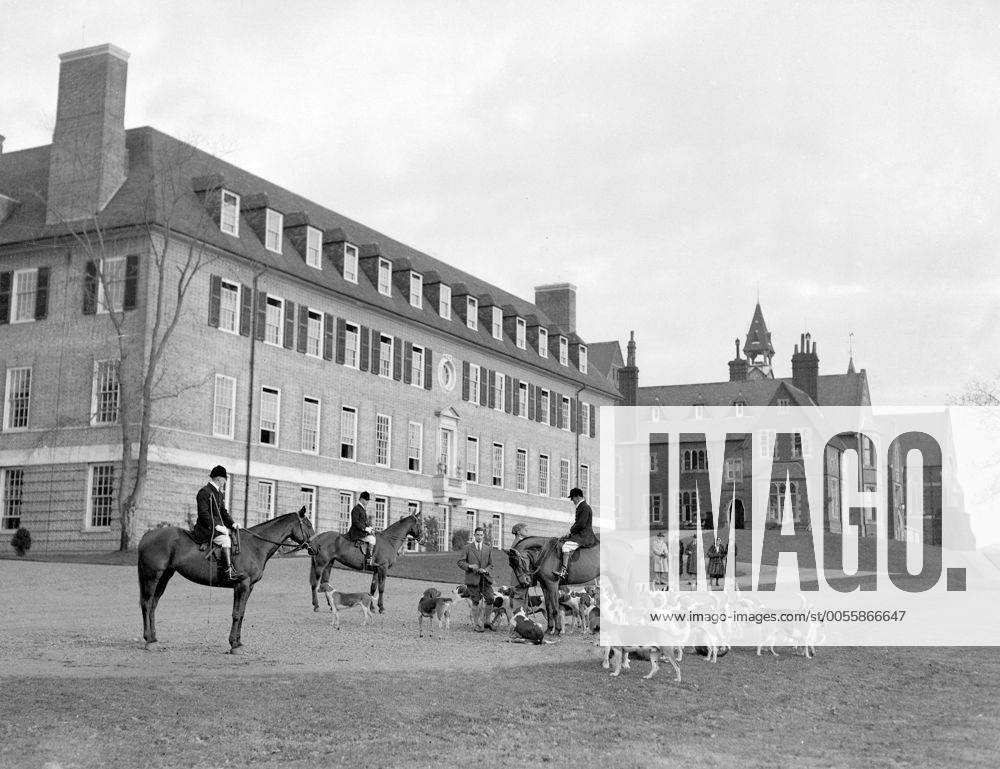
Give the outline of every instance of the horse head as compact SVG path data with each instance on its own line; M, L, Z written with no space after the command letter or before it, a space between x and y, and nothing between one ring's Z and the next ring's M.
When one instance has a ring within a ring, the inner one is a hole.
M413 521L408 529L407 534L413 537L419 544L423 544L425 535L423 523L422 513L418 513L413 516Z
M291 537L296 543L305 547L310 556L315 555L316 551L310 542L315 535L315 531L307 514L307 508L303 505L297 513L297 521L292 530Z

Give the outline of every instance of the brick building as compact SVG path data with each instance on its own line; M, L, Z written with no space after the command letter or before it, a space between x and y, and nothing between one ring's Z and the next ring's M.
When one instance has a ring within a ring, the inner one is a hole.
M750 469L753 465L753 446L750 438L726 441L721 499L716 499L710 491L708 466L710 459L705 439L682 442L679 455L679 521L681 528L694 527L698 515L711 527L715 513L730 514L734 528L750 528L753 511L763 512L767 523L780 523L781 506L787 498L795 525L803 523L803 499L804 459L814 451L824 451L824 484L822 500L809 499L811 509L822 503L824 529L840 532L844 514L841 508L841 456L847 451L857 452L861 482L865 489L874 489L876 461L870 439L850 433L834 437L825 447L810 445L807 432L791 440L772 431L759 442L762 457L774 458L774 473L788 482L773 482L765 505L753 505ZM626 364L619 371L625 405L689 407L695 417L706 407L730 406L738 412L745 407L769 406L784 409L799 406L871 406L866 369L856 370L852 358L845 373L820 375L817 346L809 334L802 334L791 357L792 377L776 377L774 369L775 350L759 302L755 308L741 351L736 338L735 358L728 362L729 381L691 384L640 386L634 337L628 343ZM650 447L650 526L655 529L667 528L668 446L654 441ZM897 494L891 519L899 519L901 503ZM873 515L861 522L862 533L875 524ZM890 469L900 473L898 456Z
M515 523L526 520L535 534L562 532L570 522L569 486L581 485L599 513L597 408L620 399L612 381L588 362L588 346L576 333L576 290L569 283L539 286L531 303L149 127L124 130L127 53L107 44L62 55L57 116L52 145L0 154L0 377L4 400L0 437L0 539L23 525L41 550L109 549L117 545L123 442L136 458L142 438L137 402L145 386L151 397L147 483L134 523L134 537L160 522L183 523L194 516L194 495L217 462L230 469L229 510L248 525L307 504L318 530L342 529L360 490L370 490L378 528L417 510L437 521L436 547L447 548L453 531L483 523L501 546ZM143 378L149 359L162 354L154 378ZM179 304L170 341L160 344Z

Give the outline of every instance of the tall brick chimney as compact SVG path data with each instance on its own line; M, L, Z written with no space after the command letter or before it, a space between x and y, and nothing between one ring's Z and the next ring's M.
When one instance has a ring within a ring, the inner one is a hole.
M736 357L728 363L729 369L729 381L746 381L748 377L748 371L749 365L746 359L740 358L740 340L735 338Z
M535 303L550 320L565 334L570 334L576 332L576 287L568 283L559 283L535 287Z
M110 44L97 46L61 54L56 123L51 147L46 222L51 224L90 217L100 212L124 182L127 172L124 115L128 53Z
M626 365L619 370L619 390L623 397L623 406L637 406L638 375L640 371L636 365L636 344L634 338L634 331L631 331L627 349Z
M800 344L796 345L792 359L793 385L807 393L815 403L819 404L818 395L818 383L819 359L816 351L817 346L811 342L811 336L808 332L800 336Z

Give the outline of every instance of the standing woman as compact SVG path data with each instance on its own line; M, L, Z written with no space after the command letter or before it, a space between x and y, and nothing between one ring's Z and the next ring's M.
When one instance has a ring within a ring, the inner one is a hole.
M725 561L728 550L726 545L722 543L721 538L717 537L714 543L709 549L707 554L709 559L708 570L708 577L713 580L713 584L718 584L719 579L724 578L726 565Z

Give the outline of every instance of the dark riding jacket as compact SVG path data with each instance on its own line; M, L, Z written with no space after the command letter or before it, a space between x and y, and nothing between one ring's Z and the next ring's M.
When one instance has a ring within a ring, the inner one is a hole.
M215 525L224 525L228 528L234 527L234 522L225 507L224 497L221 491L212 483L208 483L198 491L196 498L197 504L197 520L192 533L196 541L200 543L209 541L214 535Z
M369 534L366 530L371 524L369 517L364 507L358 502L351 511L351 525L347 535L348 539L355 542L361 540Z
M574 523L566 540L577 542L582 548L595 546L598 542L598 540L592 526L593 518L593 513L591 508L586 501L582 501L576 508L576 515Z
M458 562L459 568L465 570L465 584L470 587L480 585L486 576L475 570L479 568L486 569L492 568L492 547L483 542L477 550L475 542L469 542L466 546L463 558ZM486 582L491 582L493 578L489 578Z

